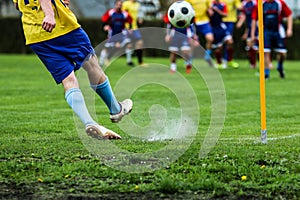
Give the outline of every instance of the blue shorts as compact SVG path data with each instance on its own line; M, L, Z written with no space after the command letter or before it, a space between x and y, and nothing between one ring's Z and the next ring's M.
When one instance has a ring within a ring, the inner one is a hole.
M212 48L217 48L223 46L224 42L232 38L231 34L230 34L225 25L225 24L220 25L222 26L214 27L212 28L214 37L214 42L213 40Z
M196 28L198 32L205 36L205 35L214 33L212 31L212 29L210 24L209 22L204 24L198 25L196 23Z
M231 35L233 35L235 24L234 22L224 22L227 28L227 29Z
M188 39L189 38L185 35L181 33L177 32L176 32L174 36L171 39L169 46L169 51L174 52L176 52L180 50L183 51L187 51L191 49L190 46Z
M49 40L29 45L32 49L38 56L44 64L55 80L57 84L61 83L71 72L80 69L83 63L88 56L95 53L93 48L87 35L83 29L79 28L71 32L56 38Z
M273 49L277 52L282 53L286 53L287 51L285 41L285 39L281 37L280 33L278 32L274 32L265 30L264 33L264 51L267 52L271 52L272 48Z
M129 35L130 39L134 42L142 39L142 36L139 30L137 29L133 30L132 30Z
M129 39L129 34L127 30L125 32L125 30L120 33L113 35L112 36L110 32L109 35L108 39L105 44L104 46L108 48L111 47L115 47L118 42L122 48L123 47L127 45L127 44L131 42L130 37Z

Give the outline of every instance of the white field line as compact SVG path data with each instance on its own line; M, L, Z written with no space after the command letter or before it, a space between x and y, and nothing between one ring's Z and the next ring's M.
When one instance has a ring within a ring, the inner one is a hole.
M260 140L260 137L252 137L250 138L224 138L218 139L221 141L255 141ZM296 133L298 134L288 135L290 136L273 137L268 137L268 141L272 141L286 139L292 139L298 137L300 137L300 133Z

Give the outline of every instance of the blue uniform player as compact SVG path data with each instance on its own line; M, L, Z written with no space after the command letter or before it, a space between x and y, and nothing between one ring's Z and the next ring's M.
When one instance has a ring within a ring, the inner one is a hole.
M129 33L127 29L125 28L125 24L127 23L131 24L132 22L132 18L129 14L128 12L122 10L122 4L123 4L121 0L116 0L114 8L107 10L104 14L101 19L103 23L103 27L104 31L108 32L108 40L105 44L105 49L101 50L100 61L99 59L100 65L101 65L105 63L106 59L109 60L113 55L113 50L115 50L115 48L124 48L128 51L131 51L131 47L132 48L130 43L131 41L129 37ZM131 59L131 55L127 58L127 63L132 63Z
M278 63L277 69L281 78L285 78L283 66L283 62L286 56L287 51L285 41L282 37L280 33L280 27L282 23L282 18L287 18L287 25L286 36L289 37L292 35L292 12L285 2L281 0L264 0L263 3L264 40L265 68L265 77L267 80L270 76L271 56L271 51L273 50L278 53L277 57ZM251 37L253 41L255 38L255 27L257 23L258 17L258 12L257 5L252 15L252 30Z
M185 60L186 69L186 73L190 75L192 67L191 54L191 48L190 43L194 34L193 27L194 26L190 26L186 28L177 28L173 26L169 23L169 20L167 14L166 14L164 18L164 21L167 25L167 33L165 37L165 41L169 44L170 58L170 63L171 61L170 68L170 72L172 73L176 72L177 68L176 59L176 53L177 55L180 51L181 52L183 57Z
M120 135L98 124L90 115L86 107L83 95L79 87L78 81L74 72L82 67L87 72L90 84L95 91L103 100L109 109L111 121L116 122L120 121L124 115L128 114L132 108L132 101L129 99L119 103L116 99L110 85L108 78L98 64L97 58L94 50L87 35L78 23L76 17L68 7L69 0L61 1L63 0L14 0L15 6L22 14L22 24L26 40L26 44L30 46L44 64L53 77L57 84L62 84L64 88L66 101L83 123L87 134L93 137L111 139L121 139Z
M213 31L214 39L212 46L217 62L217 63L216 67L221 69L226 67L223 66L222 61L222 57L223 45L225 42L226 46L225 52L226 50L227 52L228 66L230 66L234 68L239 68L238 64L233 61L233 40L231 35L223 21L222 18L227 15L227 11L225 2L220 2L219 0L215 0L212 4L211 10L213 11L210 15L210 23Z
M241 28L242 24L245 23L246 25L245 33L244 33L246 41L246 47L247 55L249 60L250 66L250 68L256 68L256 60L258 47L257 44L257 40L253 41L251 39L252 19L252 14L256 6L256 0L243 0L242 3L242 11L238 22L237 23L237 28ZM255 38L257 38L258 34L258 29L256 25L255 30Z

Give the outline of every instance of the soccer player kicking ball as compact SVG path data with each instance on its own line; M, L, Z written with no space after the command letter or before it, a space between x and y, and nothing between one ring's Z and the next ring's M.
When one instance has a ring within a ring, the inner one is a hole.
M109 109L110 113L110 118L112 122L119 122L123 116L129 113L132 109L133 104L131 100L127 99L122 102L117 101L111 88L108 78L100 67L94 50L87 35L78 23L75 16L68 7L69 0L62 1L60 0L13 0L17 9L22 13L22 21L26 42L39 57L53 77L57 84L62 83L65 93L65 98L68 104L81 120L84 124L88 135L92 137L104 139L121 139L120 135L100 125L92 119L86 107L85 102L76 77L74 71L79 70L82 66L87 73L91 86L95 91L103 100Z

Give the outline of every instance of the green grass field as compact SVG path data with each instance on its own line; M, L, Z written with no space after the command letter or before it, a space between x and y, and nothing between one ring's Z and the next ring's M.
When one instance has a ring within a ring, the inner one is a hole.
M300 199L300 193L300 89L300 73L299 62L286 61L286 79L280 79L275 69L271 71L271 79L266 82L268 144L261 144L260 139L260 124L259 77L254 74L258 71L249 68L247 61L242 60L240 70L228 69L220 71L225 90L226 108L224 125L219 138L216 134L217 142L205 157L199 158L199 153L208 129L211 124L212 102L207 86L200 75L194 69L190 75L186 75L182 66L182 60L178 62L178 77L190 84L198 103L199 109L188 103L192 101L181 81L176 82L177 75L166 73L144 73L134 76L133 82L146 81L151 83L142 86L133 91L134 111L119 126L110 122L107 109L99 98L95 98L96 118L105 126L120 133L123 139L119 141L95 141L82 134L65 100L62 86L56 84L36 56L8 55L0 55L0 131L1 135L0 144L0 199L7 199ZM192 138L191 144L178 159L171 162L165 161L164 155L155 161L151 160L117 159L121 153L115 152L116 158L111 155L98 157L85 146L86 142L94 145L104 155L106 145L114 145L127 152L147 154L169 146L168 154L184 148L187 137L172 140L173 128L180 113L180 105L188 105L187 125L191 124L189 117L196 120L200 111L200 122L196 126L196 136ZM115 61L106 70L113 88L128 71L130 78L130 68L125 65L125 60L122 58ZM154 141L146 138L152 135L146 127L155 124L166 126L159 131L163 135ZM172 80L180 95L175 94L167 87L157 84L157 80ZM145 58L146 62L164 65L167 72L169 63L168 58ZM157 169L138 173L126 172L123 167L130 165L134 169ZM128 133L126 126L133 121L140 129ZM149 110L159 111L156 116L154 111L149 117ZM165 123L160 123L159 118L165 118ZM175 98L183 94L183 98L179 100ZM149 162L155 166L148 166Z

